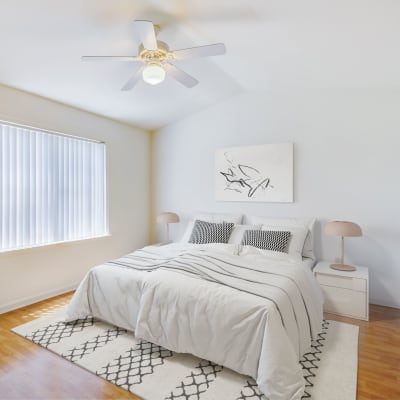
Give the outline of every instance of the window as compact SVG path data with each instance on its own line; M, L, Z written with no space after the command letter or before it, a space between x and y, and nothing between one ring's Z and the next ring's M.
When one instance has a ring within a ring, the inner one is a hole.
M0 123L0 251L11 250L48 244L82 239L105 235L107 231L105 178L105 144L7 123Z

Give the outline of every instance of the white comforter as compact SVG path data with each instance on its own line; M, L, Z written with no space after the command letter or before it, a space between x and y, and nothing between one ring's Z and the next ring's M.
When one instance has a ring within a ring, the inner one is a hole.
M68 308L66 320L70 321L90 315L134 331L136 336L177 352L191 353L255 378L260 389L269 400L280 399L285 400L300 399L304 390L304 381L298 360L308 349L321 328L322 318L322 298L320 290L309 268L294 260L286 254L248 251L236 256L237 246L231 245L219 246L176 245L148 247L111 262L92 269L81 283Z

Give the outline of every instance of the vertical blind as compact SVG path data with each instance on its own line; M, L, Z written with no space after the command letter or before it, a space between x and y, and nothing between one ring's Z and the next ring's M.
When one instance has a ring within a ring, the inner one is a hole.
M105 144L4 123L0 124L0 251L17 249L47 244L81 239L104 235L107 231L106 215L105 164Z

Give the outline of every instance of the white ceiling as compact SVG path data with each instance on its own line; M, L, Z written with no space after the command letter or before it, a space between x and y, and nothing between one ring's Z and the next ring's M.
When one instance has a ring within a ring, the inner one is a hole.
M400 89L400 2L393 0L186 0L0 0L0 83L27 91L146 129L156 129L230 97L248 91L265 91L272 87L338 89ZM227 55L181 62L180 66L201 81L197 87L189 90L170 78L154 88L142 82L130 92L121 92L121 88L131 75L131 65L125 62L85 63L80 60L81 55L136 55L139 43L132 24L135 19L149 19L162 26L159 39L167 42L172 49L222 42L226 44Z

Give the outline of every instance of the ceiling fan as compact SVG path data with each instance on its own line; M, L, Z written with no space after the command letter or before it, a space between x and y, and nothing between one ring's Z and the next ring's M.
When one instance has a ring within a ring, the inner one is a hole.
M224 43L220 43L177 50L171 51L166 43L156 39L159 28L150 21L142 20L136 20L135 24L141 43L139 47L137 56L82 56L82 61L129 61L134 63L134 72L132 76L121 89L124 90L131 90L138 82L142 78L147 84L156 85L164 81L167 74L185 86L191 88L198 84L198 80L176 66L173 62L192 58L212 56L225 54L226 50Z

